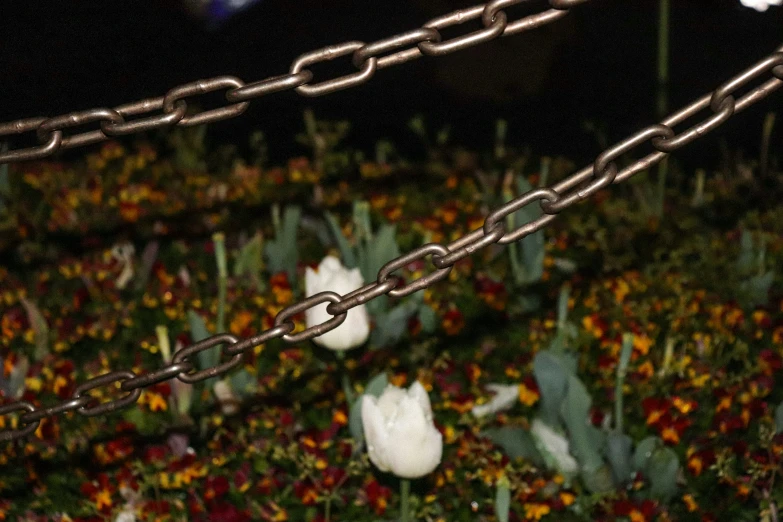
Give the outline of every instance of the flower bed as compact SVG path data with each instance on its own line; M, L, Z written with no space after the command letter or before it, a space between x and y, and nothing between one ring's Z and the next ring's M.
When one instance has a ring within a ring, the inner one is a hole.
M192 386L174 379L145 389L135 408L91 418L74 414L44 419L32 438L0 446L0 520L388 520L401 518L399 479L376 466L404 475L410 470L365 450L375 440L362 423L362 395L378 397L393 386L424 390L442 443L442 458L433 471L413 480L405 501L409 516L430 521L483 520L774 520L783 497L777 483L783 457L783 391L778 374L783 366L783 214L780 208L752 209L736 198L739 181L710 180L700 198L669 193L664 217L645 211L629 187L613 188L568 211L545 230L510 248L490 248L458 263L446 280L402 300L387 299L367 305L372 330L342 352L308 341L289 345L276 340L256 348L233 374ZM563 160L534 162L511 151L482 164L474 153L444 148L423 164L329 156L295 160L282 169L228 160L213 175L184 145L169 157L146 144L131 150L109 144L80 163L21 165L11 175L15 198L5 206L4 267L0 267L0 386L3 403L21 399L46 406L67 398L85 379L122 368L141 373L161 366L178 349L219 330L244 338L272 326L276 313L305 295L306 273L332 254L368 279L386 260L425 242L446 242L480 225L487 210L545 179L559 179L574 166ZM0 429L13 428L15 415L0 417ZM214 364L210 354L199 354L197 365ZM405 274L421 273L425 265L414 262ZM101 388L94 396L105 400L114 391ZM296 315L297 330L308 320Z

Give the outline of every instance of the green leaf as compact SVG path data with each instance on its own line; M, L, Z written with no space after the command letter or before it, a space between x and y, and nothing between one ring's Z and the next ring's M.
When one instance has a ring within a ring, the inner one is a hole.
M388 385L388 378L386 373L381 373L376 376L369 381L365 389L365 394L371 395L376 397L380 397Z
M661 447L654 451L647 463L646 477L647 475L651 482L651 487L650 492L652 496L659 499L664 502L668 502L677 492L677 478L680 466L677 455L671 448L665 447Z
M408 319L416 312L416 306L412 302L408 301L400 304L387 312L374 315L375 325L371 338L371 343L374 348L380 348L396 344L400 340L407 330Z
M22 298L21 302L26 311L28 319L32 327L34 334L35 347L34 354L34 359L38 361L42 360L49 352L49 328L47 323L37 306L27 298Z
M326 221L336 241L341 254L343 264L347 269L356 268L357 264L353 249L344 235L337 219L330 213L326 212L325 215Z
M559 294L558 301L558 327L563 328L566 324L568 313L568 307L570 292L570 288L565 284L561 289Z
M591 470L583 468L581 471L581 479L585 486L590 492L597 493L606 493L611 491L615 488L612 479L612 473L608 465L602 465L595 470Z
M543 274L545 251L545 239L543 229L526 236L518 242L518 249L509 250L509 255L517 255L514 264L521 273L516 275L517 282L521 284L529 284L540 280ZM512 215L515 229L539 218L541 212L537 205L528 205L519 210ZM523 194L528 192L533 188L524 176L516 176L518 194Z
M256 380L253 375L249 373L246 369L241 369L241 370L230 375L230 382L231 388L237 392L241 396L246 396L254 393L256 386Z
M624 334L621 352L617 370L619 376L620 374L624 375L627 371L627 368L631 358L633 350L633 345L634 339L633 334Z
M398 257L400 253L396 240L396 225L384 224L380 228L370 241L366 244L366 248L362 248L359 253L359 264L362 275L365 281L371 281L377 278L378 271L391 259Z
M349 429L352 438L360 444L364 442L363 426L361 410L361 406L363 398L363 395L359 395L350 406L349 417Z
M481 433L496 445L501 447L510 459L514 459L521 458L529 461L536 465L540 466L544 464L544 460L537 448L531 434L526 430L520 427L510 426L502 426L504 427L489 429Z
M159 422L155 419L159 416L152 415L139 408L131 408L124 411L122 415L125 420L133 424L141 435L146 436L153 435L159 427Z
M644 439L637 444L632 460L632 469L636 472L643 472L646 470L648 461L656 450L662 446L661 440L655 436L651 436Z
M296 275L296 268L298 260L297 237L297 232L301 215L301 208L294 205L286 206L281 224L277 223L275 227L275 236L274 240L269 240L265 246L264 251L266 255L269 269L273 273L284 271L288 272L289 282L294 282Z
M563 365L560 358L548 351L542 351L536 355L533 364L533 371L540 393L540 415L543 421L553 428L561 426L560 417L560 410L567 393L569 373Z
M633 442L631 438L623 433L612 432L608 434L606 444L606 455L612 469L612 473L615 483L619 485L624 484L630 480L632 473L632 456Z
M437 316L435 312L432 307L426 304L422 304L419 308L418 315L418 319L422 326L422 330L426 333L430 333L434 332L437 326Z
M499 481L496 489L495 506L495 513L499 522L509 522L509 516L511 497L510 489L507 478L505 481Z
M776 434L783 433L783 402L780 403L775 410L775 418Z
M588 424L589 411L592 401L587 389L578 377L570 374L567 386L567 394L561 406L561 416L567 428L573 454L579 462L582 470L589 473L597 472L603 465L603 460L595 443L595 439L589 428L594 427Z
M193 310L188 310L188 320L192 339L194 343L205 339L210 336L204 321L198 313ZM213 367L219 362L220 352L217 348L200 351L197 355L201 368L208 368ZM207 381L212 382L214 379L208 379Z
M18 399L21 397L25 389L25 381L30 365L27 356L21 355L10 373L8 380L8 388L7 390L11 397ZM1 372L0 377L2 377Z
M246 275L256 278L262 269L263 259L263 237L259 234L257 234L240 249L238 257L234 265L234 273L235 277L239 277Z

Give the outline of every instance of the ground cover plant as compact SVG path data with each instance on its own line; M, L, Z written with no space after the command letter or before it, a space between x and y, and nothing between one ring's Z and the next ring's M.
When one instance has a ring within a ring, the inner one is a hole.
M778 167L728 161L719 170L688 175L670 163L671 187L663 201L663 213L646 204L655 189L643 174L566 211L547 228L507 248L489 248L459 262L446 280L407 298L374 300L350 327L363 335L289 345L278 340L259 347L230 375L192 386L174 379L144 390L137 406L114 414L88 418L74 414L44 419L32 438L0 446L0 519L33 521L336 520L521 521L779 520L783 450L783 290L783 209L777 203L783 187ZM560 179L580 166L562 158L541 158L505 145L502 123L494 150L488 153L449 146L446 129L433 136L420 118L410 126L428 144L427 160L406 162L386 141L365 155L339 145L348 125L318 122L309 114L301 143L313 145L313 153L276 168L267 164L262 135L254 135L249 154L206 145L203 129L173 132L169 143L111 143L90 152L84 160L22 164L0 173L0 342L2 403L22 399L46 406L68 397L83 380L120 368L142 373L160 366L179 348L219 331L246 337L271 326L275 315L329 275L351 273L369 281L387 260L426 242L446 242L479 226L488 210L534 186ZM431 406L431 452L442 451L432 471L389 457L397 440L381 456L380 435L367 430L369 410L402 390ZM202 367L217 362L217 354L203 351L195 360ZM536 216L527 208L508 218L522 223ZM0 416L0 429L14 428L15 415ZM425 265L414 262L404 273L419 274ZM101 388L95 396L103 401L114 392ZM295 317L299 329L309 320L304 314Z

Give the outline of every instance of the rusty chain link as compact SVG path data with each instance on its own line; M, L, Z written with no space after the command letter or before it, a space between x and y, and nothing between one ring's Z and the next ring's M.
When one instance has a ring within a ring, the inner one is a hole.
M50 407L37 407L25 400L0 406L0 417L22 411L11 428L0 431L0 441L12 441L31 435L44 418L69 412L92 416L113 412L135 404L144 388L174 378L189 384L224 375L240 365L244 354L255 347L277 338L289 343L301 342L331 331L344 321L349 310L380 296L402 297L427 287L447 276L456 262L490 245L511 243L547 225L559 212L610 185L624 180L658 163L670 154L713 130L735 114L758 102L783 86L783 51L783 47L714 90L656 124L649 126L604 150L593 163L550 187L536 188L509 201L488 214L482 226L446 245L429 243L391 260L380 269L375 281L343 296L329 291L318 293L279 311L272 327L259 334L241 341L229 334L221 333L175 351L169 365L142 375L129 371L117 371L91 378L76 388L71 397ZM305 86L314 76L302 68L316 56L326 59L353 53L365 72L388 64L405 62L416 52L428 53L433 49L421 44L441 42L432 31L421 30L360 47L354 42L305 55L295 62L291 74L247 85L236 79L227 77L187 84L172 90L165 97L146 101L111 110L97 109L51 119L35 119L0 126L0 130L12 128L38 131L45 142L32 153L34 158L41 150L59 147L68 140L84 143L101 140L95 133L107 130L121 134L154 127L163 119L203 123L233 116L244 110L243 102L257 95ZM501 19L506 28L533 26L554 16L533 15L522 25L509 25L505 16L498 16L502 8L523 0L495 0L479 10L474 8L458 12L468 19L481 17L487 27ZM184 120L185 97L227 87L231 106L204 112ZM293 317L323 302L332 318L294 334ZM513 230L507 230L505 217L536 201L544 212L540 217ZM201 351L219 347L224 362L197 371L190 358ZM332 92L355 82L358 76L350 76L307 87L305 94ZM409 281L393 273L428 258L434 270ZM655 151L619 170L616 159L644 145L651 145ZM102 130L64 138L61 129L87 122L100 121ZM100 402L87 391L113 385L126 395ZM451 50L487 38L485 31L478 31L439 48ZM142 108L163 109L165 114L128 122L115 116L143 114ZM672 128L706 110L710 111L701 122L678 134ZM549 0L554 9L565 9L587 0ZM428 23L438 27L459 22L460 16L453 14ZM376 55L419 41L418 48L394 53L380 59ZM764 81L737 98L737 91L758 80ZM27 152L16 150L14 158L3 157L2 161L10 161Z

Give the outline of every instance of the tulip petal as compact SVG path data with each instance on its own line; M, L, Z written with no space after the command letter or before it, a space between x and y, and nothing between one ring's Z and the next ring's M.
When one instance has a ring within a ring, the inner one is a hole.
M320 273L330 274L339 273L344 270L343 266L339 259L334 256L326 256L320 263L318 268Z
M386 422L392 422L396 416L399 407L406 394L404 390L392 384L388 384L378 400L378 406Z
M362 420L364 435L367 445L368 455L373 464L380 470L386 472L390 470L388 462L387 450L388 442L388 435L386 429L384 416L376 403L377 399L368 395L364 395L362 399Z
M321 262L317 273L308 267L305 274L306 293L308 297L323 291L330 291L344 296L362 286L363 282L357 269L351 270L346 270L335 256L327 256ZM364 343L369 336L370 321L366 306L362 304L349 310L345 319L339 326L315 338L314 342L330 349L339 351L351 349ZM327 303L323 303L305 311L305 316L308 328L329 321L333 316L326 312Z
M320 292L319 281L318 275L311 267L307 267L305 271L305 289L306 297L309 297L319 292Z
M422 384L418 380L408 389L408 396L416 400L422 409L428 422L430 422L432 418L432 410L429 396Z
M439 463L442 457L442 436L426 417L424 410L417 399L407 396L400 403L395 419L389 428L389 445L387 449L388 464L395 475L404 478L418 478L432 472Z

